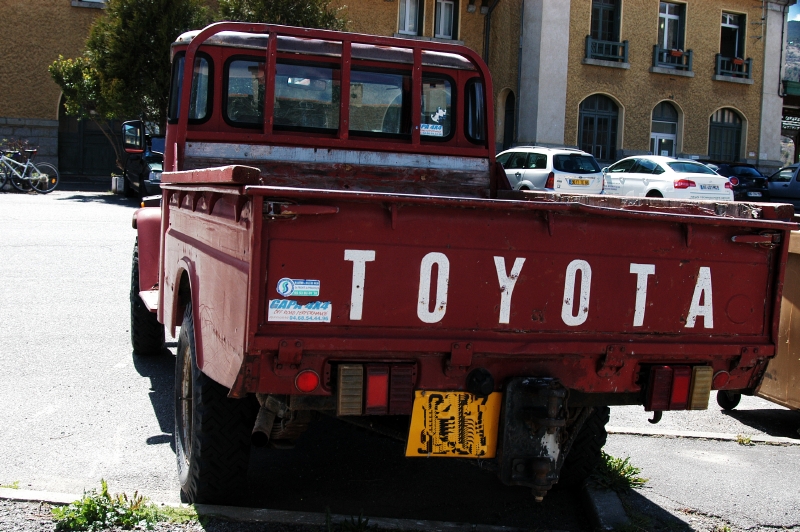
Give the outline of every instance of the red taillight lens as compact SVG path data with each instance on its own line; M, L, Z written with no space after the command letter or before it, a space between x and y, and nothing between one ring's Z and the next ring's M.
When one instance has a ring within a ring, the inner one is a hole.
M740 181L737 177L733 176L729 178L729 184L733 186L738 186L740 182ZM730 188L730 186L726 185L726 188Z
M727 189L732 189L733 187L733 186L730 182L726 182L724 186Z
M298 374L295 380L295 385L298 390L305 393L313 392L319 385L320 379L318 374L312 370L304 370Z
M671 398L671 393L673 373L673 369L668 366L658 366L652 368L650 372L648 391L645 402L645 411L658 411L669 410Z
M692 187L696 187L696 183L694 181L687 179L679 179L674 181L674 188L677 189L686 189Z
M386 366L367 366L366 395L366 403L365 414L379 415L388 413L389 381L389 368Z
M678 366L673 368L673 375L671 395L669 410L683 410L687 408L691 379L691 369L687 366Z
M547 178L544 188L549 189L554 189L554 173L550 172Z

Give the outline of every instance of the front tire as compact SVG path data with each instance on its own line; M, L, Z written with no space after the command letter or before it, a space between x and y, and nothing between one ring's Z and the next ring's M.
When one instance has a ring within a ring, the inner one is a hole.
M31 172L30 179L31 186L36 192L44 194L51 192L56 188L59 182L59 173L54 165L47 163L39 163L34 166Z
M234 504L241 501L239 496L246 486L247 473L250 451L250 436L254 424L257 407L251 399L228 399L228 389L209 378L197 367L192 308L190 301L186 307L178 341L175 383L175 446L182 501L189 503Z
M717 402L720 407L727 411L732 411L739 403L742 397L741 393L735 392L731 392L723 390L717 391Z
M573 487L581 485L593 472L596 467L600 462L602 455L602 449L606 442L607 436L606 425L609 421L610 411L609 406L597 406L583 424L563 464L559 478L558 485L564 487Z
M145 305L140 296L138 242L137 238L134 248L132 261L130 299L131 311L131 341L134 353L138 356L153 356L161 354L165 351L165 330L163 324L159 323L156 314L150 311Z

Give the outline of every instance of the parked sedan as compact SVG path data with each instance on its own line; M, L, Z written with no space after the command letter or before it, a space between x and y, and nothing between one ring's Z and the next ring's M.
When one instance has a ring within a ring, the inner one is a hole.
M656 197L697 200L718 200L733 201L732 183L725 177L721 176L706 166L694 161L677 159L669 157L648 155L625 158L604 170L604 194L643 197Z
M768 178L759 172L753 165L742 163L715 163L715 164L706 164L721 175L729 178L733 188L734 199L738 201L770 201L770 193L768 185Z
M781 169L769 177L769 193L773 202L790 203L794 205L796 212L800 207L800 175L798 175L798 169L800 169L800 164L797 163Z

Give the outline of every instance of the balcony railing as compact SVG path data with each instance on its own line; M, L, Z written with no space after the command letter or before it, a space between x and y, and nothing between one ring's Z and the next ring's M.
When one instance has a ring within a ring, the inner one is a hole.
M747 60L722 56L721 54L716 54L715 75L720 76L724 76L747 79L752 79L752 58L745 59Z
M587 35L585 49L585 58L590 59L628 63L628 41L617 42L594 39Z
M653 67L666 68L686 71L691 73L692 69L693 54L691 49L686 51L666 49L662 48L654 44L653 53Z

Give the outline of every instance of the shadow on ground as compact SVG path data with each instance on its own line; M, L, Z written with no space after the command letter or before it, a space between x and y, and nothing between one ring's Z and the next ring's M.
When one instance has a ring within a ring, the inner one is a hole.
M174 440L173 436L174 430L174 378L175 356L166 348L162 355L145 357L133 355L134 367L140 375L150 379L150 385L149 398L162 434L151 436L145 441L149 445L156 445L169 443L174 452Z
M800 440L800 411L777 409L755 409L753 410L735 410L727 411L723 410L722 414L732 417L741 423L763 432L771 436L790 438Z
M639 530L653 532L669 531L670 532L690 532L696 530L680 519L635 491L630 491L620 495L620 497L630 520L630 528L633 530Z
M139 208L140 205L138 200L124 197L126 196L110 193L89 193L76 192L76 193L63 196L58 198L59 201L70 201L84 203L101 203L120 206L124 207Z

